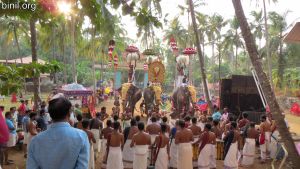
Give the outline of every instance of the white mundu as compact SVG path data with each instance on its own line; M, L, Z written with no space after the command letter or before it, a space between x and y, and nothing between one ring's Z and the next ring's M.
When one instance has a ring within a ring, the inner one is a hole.
M261 154L261 158L262 160L266 160L267 156L267 152L270 151L270 145L271 139L270 141L271 133L272 132L265 132L265 143L261 145L260 146Z
M93 143L94 151L99 152L100 152L101 146L100 147L101 142L100 137L100 130L98 129L91 129L91 131L93 134L96 140L96 143Z
M178 148L177 165L177 169L193 169L193 163L192 159L193 155L192 151L192 147L191 143L180 143L178 144Z
M197 161L198 167L198 169L210 169L210 162L211 158L210 160L212 153L212 149L213 145L211 144L206 144L201 151L198 157L198 163Z
M169 163L168 159L167 146L164 147L159 149L159 151L155 164L155 169L167 169L168 167L168 161Z
M93 143L91 143L90 146L90 157L88 165L88 169L94 169L95 167L95 163L94 158L95 160L94 156L94 152Z
M110 147L109 150L109 152L107 160L107 169L121 169L125 168L123 166L122 155L122 151L120 147Z
M170 159L169 166L173 168L177 168L177 157L178 149L178 145L175 144L175 139L173 139L170 147L170 157L171 155Z
M124 145L123 152L123 160L127 162L133 162L134 150L134 148L130 147L130 145L132 141L131 139L127 139Z
M242 163L241 161L242 166L250 166L254 163L255 153L255 139L250 138L246 138L244 147L243 148L243 152L242 156L243 154Z
M134 150L133 167L133 169L146 169L147 167L148 150L148 145L135 145Z
M227 154L226 155L225 159L224 160L224 165L225 169L237 169L238 167L238 161L237 157L238 151L238 146L237 142L231 144Z

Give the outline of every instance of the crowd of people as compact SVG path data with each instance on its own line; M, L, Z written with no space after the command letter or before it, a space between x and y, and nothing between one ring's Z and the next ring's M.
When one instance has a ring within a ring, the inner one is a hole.
M69 100L62 95L58 94L47 103L43 102L36 113L31 110L24 100L18 108L13 107L5 113L5 120L2 115L5 107L0 106L0 124L1 165L8 165L14 163L9 157L10 149L15 146L18 139L17 128L22 128L24 135L23 145L24 155L27 159L26 168L31 169L39 168L46 169L69 169L73 168L84 169L95 169L95 159L99 158L108 169L124 169L124 163L131 163L134 169L145 169L150 166L160 169L174 168L181 169L191 169L195 167L201 169L217 168L216 159L224 161L224 168L238 168L238 166L250 166L254 164L256 145L258 141L261 153L260 157L262 164L270 157L274 158L277 146L274 140L274 134L276 130L276 125L270 113L261 117L261 122L258 127L248 119L248 113L243 113L241 119L237 120L226 107L221 113L217 108L211 116L205 112L193 117L187 116L181 119L162 117L157 112L153 112L146 125L139 116L132 117L126 120L122 120L115 114L110 117L103 106L93 119L83 118L79 105L72 106Z

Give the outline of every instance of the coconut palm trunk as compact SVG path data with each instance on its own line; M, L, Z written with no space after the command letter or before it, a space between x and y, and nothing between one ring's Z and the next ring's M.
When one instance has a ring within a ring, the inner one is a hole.
M197 25L195 17L194 5L192 0L189 0L189 4L191 15L192 23L195 35L196 41L197 50L200 64L200 68L201 72L202 80L204 88L205 95L207 102L209 106L210 111L212 114L213 108L212 103L211 103L209 94L208 89L207 81L206 78L206 74L204 66L204 57L201 50L200 42L198 32Z
M32 63L36 63L38 62L37 53L37 46L36 29L36 25L35 27L36 20L34 19L30 19L30 25L31 41L31 45L32 59ZM33 78L33 82L34 100L34 109L37 110L38 104L39 99L40 101L39 94L39 77L35 77Z
M266 45L267 61L268 72L270 81L271 87L273 87L272 74L272 65L271 58L270 47L269 34L268 30L267 17L266 4L265 0L263 0L263 5L264 11L263 9L264 15L264 19L265 31Z
M287 128L282 111L277 101L274 93L271 87L270 82L266 74L263 70L262 66L262 62L259 56L258 52L253 35L252 34L244 13L241 2L240 0L232 0L236 15L237 19L238 19L247 50L249 54L250 59L254 68L257 73L258 78L261 83L262 89L265 94L267 102L269 106L275 120L277 124L277 128L280 134L286 148L289 154L288 155L289 159L293 164L293 168L300 168L300 158L297 151L293 140Z

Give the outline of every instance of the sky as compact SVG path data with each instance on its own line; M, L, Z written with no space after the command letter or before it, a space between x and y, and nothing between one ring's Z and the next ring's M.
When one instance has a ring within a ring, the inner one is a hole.
M207 14L211 15L217 13L221 15L226 19L234 18L232 17L235 15L233 5L231 0L206 0L206 6L201 6L195 9L196 11ZM271 3L272 4L267 3L267 11L275 11L280 14L282 14L286 11L290 11L287 16L287 23L288 25L292 24L296 21L300 21L300 9L299 11L300 4L300 0L278 0L277 4ZM180 10L177 5L185 5L185 0L161 0L161 4L162 8L163 16L168 13L170 15L166 18L170 21L175 17L180 15ZM134 19L128 16L123 16L122 21L128 33L128 37L132 39L137 39L136 32L137 34L137 28ZM246 17L249 16L250 12L254 10L259 11L262 7L262 0L260 0L259 6L257 6L256 0L242 0L242 3ZM184 16L180 16L180 20L183 26L188 26L187 20L188 16L186 15ZM163 30L155 29L155 35L159 38L163 38ZM164 25L163 29L167 29L168 25Z

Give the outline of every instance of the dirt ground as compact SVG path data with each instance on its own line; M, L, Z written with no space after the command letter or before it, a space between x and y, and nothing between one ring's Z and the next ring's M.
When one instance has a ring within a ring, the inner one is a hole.
M26 160L23 156L23 155L22 151L17 148L16 148L9 154L9 159L14 160L15 164L7 166L5 165L1 168L6 169L25 169L26 164ZM292 116L294 115L287 114L286 117L290 126L290 131L296 133L299 137L300 133L300 117ZM257 147L256 151L256 155L255 162L254 166L251 167L251 169L268 169L272 168L271 165L271 160L264 164L260 164L259 159L259 150ZM109 113L113 105L113 101L112 100L108 100L108 101L101 104L97 107L97 111L98 109L99 111L101 106L106 106ZM102 154L99 154L95 165L96 165L96 169L101 169L101 165ZM223 161L217 161L217 169L219 169L223 168ZM276 162L275 165L278 166L280 162ZM238 167L241 169L246 169L243 167ZM140 112L136 112L137 115ZM146 120L145 117L143 120L147 121ZM283 167L286 168L288 167Z

